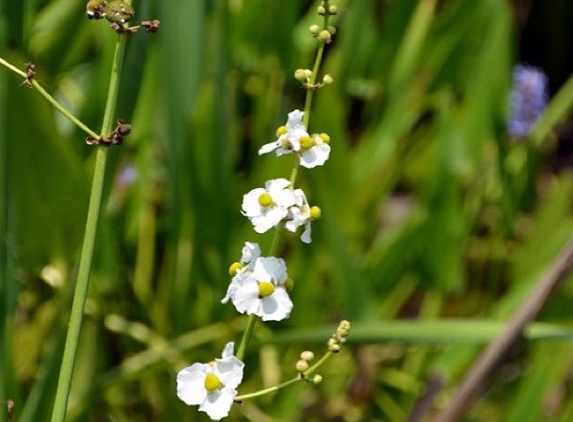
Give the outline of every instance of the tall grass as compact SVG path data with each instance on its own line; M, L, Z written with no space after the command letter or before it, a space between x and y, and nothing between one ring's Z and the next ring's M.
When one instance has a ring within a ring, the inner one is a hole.
M343 317L353 320L350 347L323 370L324 381L319 387L299 386L233 409L230 420L332 420L407 421L431 379L445 380L430 413L447 405L455 387L485 344L494 339L573 234L571 171L548 167L556 148L552 130L568 115L573 97L567 84L536 128L533 143L515 143L504 133L511 68L518 61L513 13L507 2L484 0L339 1L336 42L327 48L323 70L335 76L335 84L317 92L310 130L327 128L333 149L328 166L302 175L305 190L323 210L323 218L313 226L313 247L287 247L289 274L296 280L292 318L282 324L259 325L255 336L261 352L247 356L246 380L240 394L290 378L299 352L307 348L319 349L331 330L324 327ZM291 76L296 68L310 66L316 46L305 34L315 15L315 1L161 1L133 1L140 18L159 17L162 27L154 37L136 33L128 42L117 115L134 127L124 146L110 149L104 208L66 421L184 421L205 420L175 396L175 374L182 366L218 355L228 338L238 339L245 320L219 304L228 286L228 264L236 260L245 239L269 245L272 235L256 235L238 210L242 194L270 178L287 174L288 163L264 156L255 160L259 146L270 141L290 110L301 105L305 93ZM14 400L13 414L0 410L0 421L47 422L54 396L83 232L95 151L84 143L85 135L65 122L35 91L20 85L20 77L0 71L0 314L0 401ZM102 23L85 20L83 1L55 0L48 2L15 1L2 9L2 56L20 66L35 61L38 81L92 128L100 125L115 37ZM506 354L486 393L469 411L467 421L560 421L571 415L572 286L566 281L526 332L525 340ZM136 181L127 184L121 177L127 167L137 171Z

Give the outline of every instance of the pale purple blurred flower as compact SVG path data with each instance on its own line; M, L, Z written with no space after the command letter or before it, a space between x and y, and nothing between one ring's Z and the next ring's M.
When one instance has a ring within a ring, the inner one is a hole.
M510 95L510 100L511 114L506 124L507 130L511 136L520 139L526 138L530 133L533 125L546 107L548 99L548 79L544 72L540 69L526 65L519 65L514 68L513 75L513 86Z

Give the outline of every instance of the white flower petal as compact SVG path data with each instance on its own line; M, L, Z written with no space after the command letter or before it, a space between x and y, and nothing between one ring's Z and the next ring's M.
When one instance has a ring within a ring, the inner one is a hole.
M202 403L205 399L208 393L204 386L205 375L212 370L205 368L209 365L198 363L197 363L185 368L178 373L177 378L177 396L188 405L197 405Z
M213 420L220 420L228 415L236 393L234 389L223 388L208 395L199 408L200 411L204 411Z
M252 275L258 282L273 282L273 284L284 284L288 278L288 275L286 269L286 265L283 259L274 257L261 257L256 260Z
M300 163L302 167L309 168L315 168L313 167L321 166L328 160L331 147L327 144L319 144L312 147L302 152L300 159Z
M242 250L242 256L240 262L244 264L244 265L253 262L261 255L261 251L259 246L257 243L249 242L245 242L245 245Z
M312 242L311 237L311 226L310 221L305 225L305 229L302 235L301 236L301 241L307 244L311 243Z
M259 150L257 154L262 155L271 152L281 147L281 145L280 140L263 145Z
M288 318L293 307L293 304L285 289L281 287L277 287L271 296L261 299L261 305L259 313L256 315L260 316L263 321L279 321Z
M301 127L301 125L304 129L304 126L302 122L304 117L304 112L301 111L297 109L294 110L288 114L288 119L286 125L287 130L289 131L294 130Z

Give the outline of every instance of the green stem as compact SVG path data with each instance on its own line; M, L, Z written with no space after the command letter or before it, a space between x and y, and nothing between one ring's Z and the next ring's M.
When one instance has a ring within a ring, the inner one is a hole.
M310 119L310 113L314 96L314 93L317 88L315 86L317 77L321 66L325 48L325 42L321 41L320 42L315 59L314 65L312 70L312 74L309 80L308 85L309 86L305 100L303 123L308 130ZM328 28L329 15L328 13L324 15L323 22L323 30ZM323 5L328 2L322 2Z
M95 139L97 139L98 135L77 118L67 110L59 103L46 91L43 88L36 80L32 79L30 81L31 83L41 95L45 97L47 101L51 103L58 111L73 123L89 135ZM26 73L16 67L0 57L0 63L9 69L27 79Z
M299 376L272 387L258 391L254 393L246 394L235 397L234 402L238 402L272 393L297 382L303 380L300 375Z
M314 372L328 360L332 356L332 352L328 351L319 361L307 370L302 373L302 374L275 386L252 393L236 396L234 400L238 402L258 397L275 392L281 389L300 381L307 381L310 375Z
M52 415L51 422L64 422L70 389L83 316L89 285L89 280L100 211L108 151L108 147L98 147L97 151L86 225L74 295L65 345ZM126 39L126 35L120 35L117 42L113 62L107 101L102 126L102 134L107 134L111 132L119 85L119 79L123 62Z
M255 314L250 314L248 320L247 325L244 332L238 349L236 355L237 359L242 361L244 357L248 344L252 335L253 330L258 318Z

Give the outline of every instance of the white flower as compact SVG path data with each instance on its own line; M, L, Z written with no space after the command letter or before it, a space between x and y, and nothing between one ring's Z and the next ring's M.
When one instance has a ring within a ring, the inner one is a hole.
M279 128L277 132L278 140L264 145L259 150L259 155L260 155L277 150L276 151L277 156L300 151L300 138L304 136L309 137L305 126L302 122L305 113L297 109L289 113L286 125Z
M247 269L238 273L233 278L226 295L221 302L226 304L230 298L239 313L256 314L264 321L279 321L288 317L293 307L292 303L284 285L288 281L288 276L284 260L274 257L258 257L252 270Z
M320 209L317 207L310 207L307 199L304 193L301 189L296 189L294 193L297 199L296 205L289 208L289 212L285 224L286 229L292 232L296 232L299 227L304 226L304 230L301 236L301 240L305 243L311 243L311 221L320 217Z
M254 262L255 262L257 258L261 256L260 246L256 243L249 242L245 242L245 245L242 250L241 264L249 267L254 266Z
M309 168L313 168L317 166L321 166L328 160L331 148L327 141L329 139L327 135L323 134L313 134L312 138L303 138L303 142L301 142L300 163L303 167Z
M265 188L257 188L252 190L243 197L242 210L243 214L249 218L254 226L255 231L262 233L279 224L288 215L288 208L296 203L296 198L292 189L289 188L290 182L286 179L281 179L268 180L265 184Z
M325 134L317 134L309 135L303 122L304 113L299 110L294 110L288 114L288 119L286 125L279 128L277 132L278 140L264 145L258 151L259 155L275 151L278 156L290 153L297 153L300 158L300 165L307 168L312 168L323 165L329 157L331 147L328 144L330 138Z
M242 382L244 363L234 356L234 343L229 341L222 352L222 358L208 364L196 363L180 371L177 376L177 396L188 405L200 405L199 410L206 412L212 420L218 420L227 416L237 393L236 387Z

